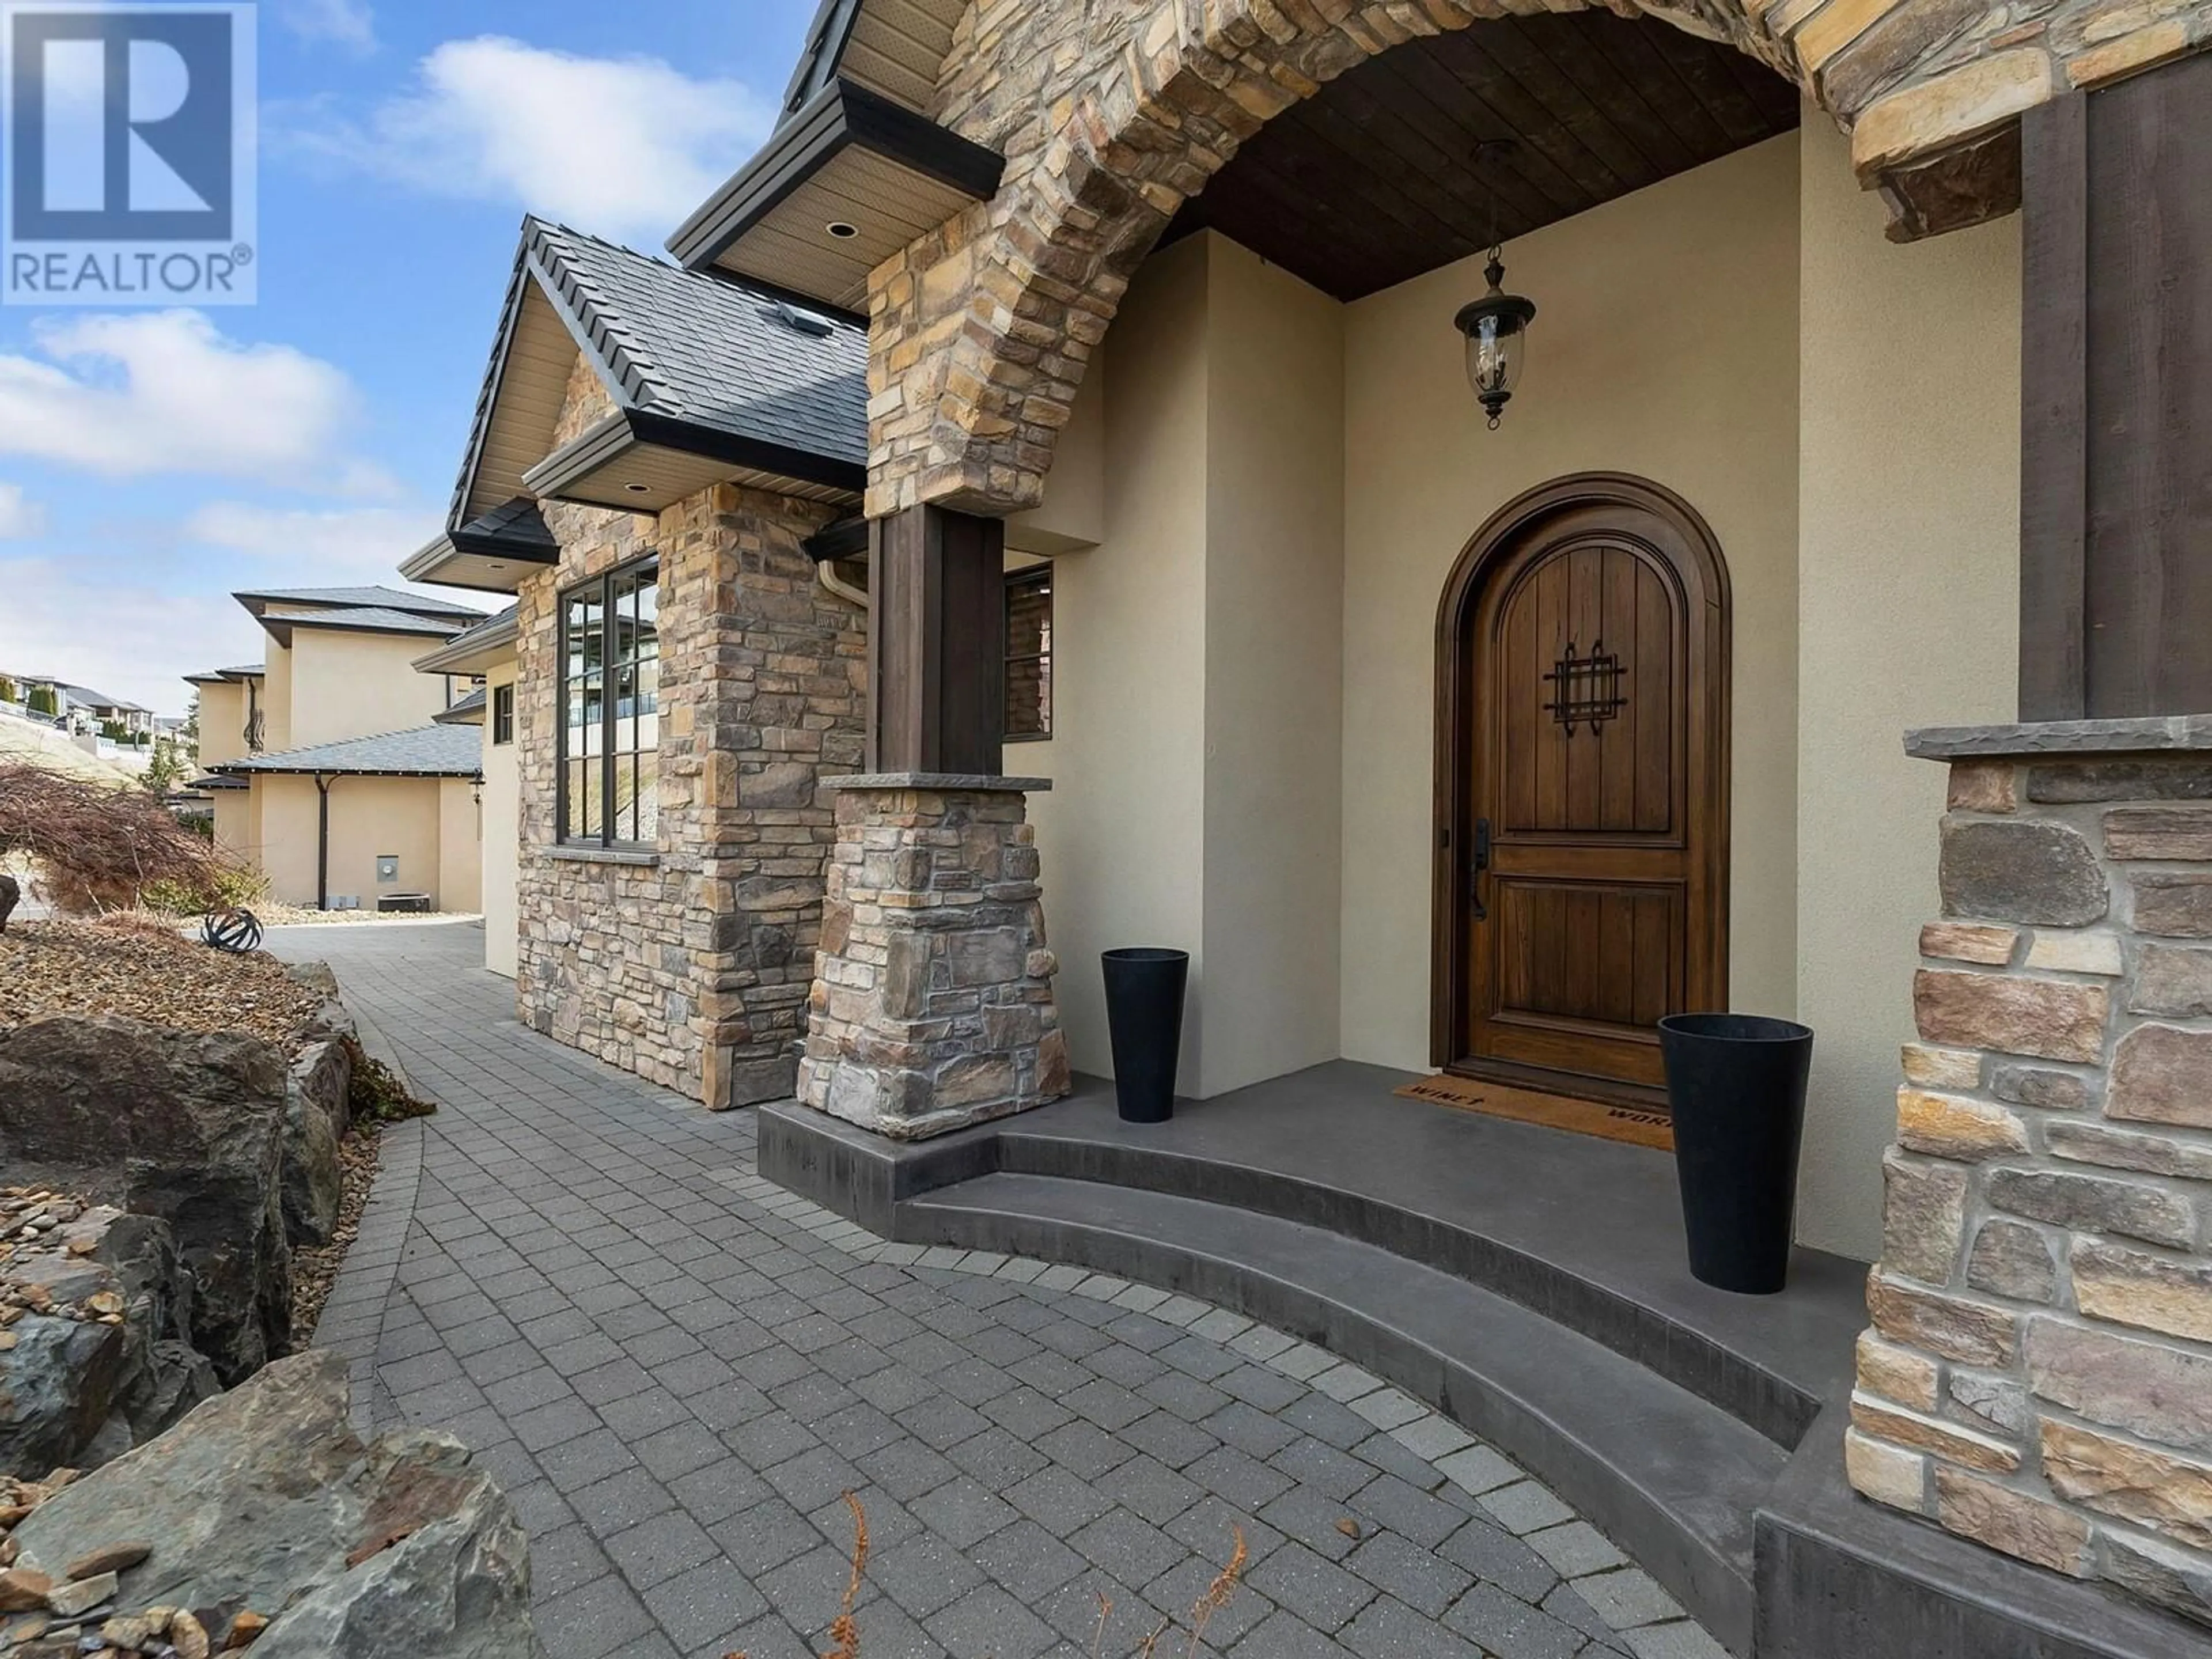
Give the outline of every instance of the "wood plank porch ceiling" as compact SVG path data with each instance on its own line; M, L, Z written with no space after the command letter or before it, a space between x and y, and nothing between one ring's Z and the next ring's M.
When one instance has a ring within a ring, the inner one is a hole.
M1359 298L1486 249L1491 239L1493 180L1498 232L1509 240L1798 126L1800 95L1786 81L1731 47L1697 38L1666 22L1597 11L1495 20L1403 45L1354 68L1267 125L1179 215L1167 239L1212 227L1342 301ZM1513 138L1519 147L1505 161L1474 160L1479 141Z

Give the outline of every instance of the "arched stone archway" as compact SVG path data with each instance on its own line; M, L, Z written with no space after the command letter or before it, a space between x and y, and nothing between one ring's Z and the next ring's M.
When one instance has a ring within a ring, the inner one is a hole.
M1007 156L1001 190L885 263L872 277L871 514L928 501L986 514L1034 507L1091 352L1104 335L1129 280L1178 209L1269 119L1352 67L1408 40L1507 15L1574 8L1577 0L974 0L944 68L935 114L942 124ZM2148 22L2140 0L2044 0L2002 9L1945 0L1610 0L1610 8L1729 42L1788 77L1851 135L1862 181L1888 197L1901 240L2007 212L2017 203L2017 116L2069 86L2091 86L2187 50L2212 30L2212 0L2182 0Z

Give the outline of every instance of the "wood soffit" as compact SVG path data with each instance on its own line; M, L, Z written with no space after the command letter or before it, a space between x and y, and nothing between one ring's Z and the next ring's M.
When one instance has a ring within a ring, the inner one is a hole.
M1355 300L1484 250L1496 234L1507 240L1798 127L1800 94L1786 81L1731 46L1697 38L1664 21L1595 11L1482 21L1462 30L1413 40L1357 66L1267 123L1178 215L1168 239L1212 227L1340 300ZM1475 161L1477 143L1503 137L1516 143L1504 159Z

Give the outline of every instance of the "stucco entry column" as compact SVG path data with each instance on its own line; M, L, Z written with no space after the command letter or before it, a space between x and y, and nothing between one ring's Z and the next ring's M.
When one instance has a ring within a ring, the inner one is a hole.
M1940 867L1943 917L1923 928L1913 998L1920 1042L1905 1050L1897 1142L1884 1159L1887 1189L1883 1255L1869 1281L1873 1326L1861 1340L1847 1453L1851 1483L1862 1492L1999 1550L2071 1576L2112 1582L2187 1617L2212 1625L2212 715L2062 722L1915 733L1909 750L1951 769Z
M1051 982L1058 964L1046 944L1034 830L1025 819L1025 793L1050 787L1047 780L905 772L825 780L836 794L836 830L798 1097L806 1105L896 1139L922 1139L1042 1105L1069 1091L1069 1065Z

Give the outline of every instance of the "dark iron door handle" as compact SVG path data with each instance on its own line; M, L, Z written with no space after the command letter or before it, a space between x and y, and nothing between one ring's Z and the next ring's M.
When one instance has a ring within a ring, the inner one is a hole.
M1470 902L1474 920L1478 922L1487 921L1487 910L1482 900L1480 891L1482 878L1491 864L1492 842L1492 824L1487 817L1478 820L1475 826L1474 848L1470 862Z

